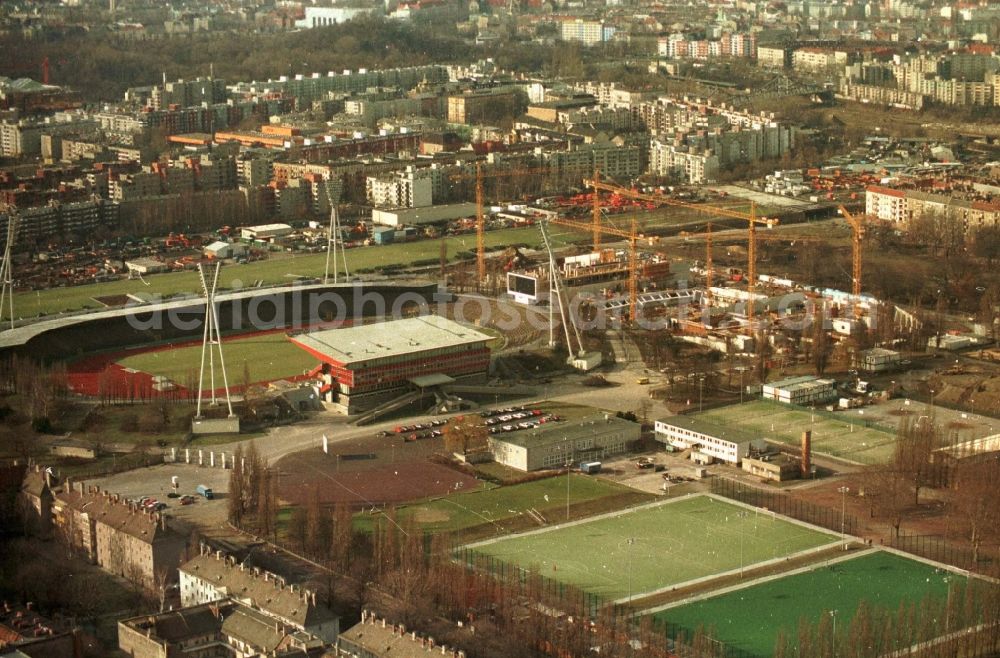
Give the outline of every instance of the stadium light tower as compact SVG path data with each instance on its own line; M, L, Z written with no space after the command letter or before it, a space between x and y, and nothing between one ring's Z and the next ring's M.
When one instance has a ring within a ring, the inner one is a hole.
M8 211L7 232L3 260L0 264L0 282L2 282L2 290L0 290L0 318L2 318L5 305L9 314L10 329L14 329L15 323L13 300L12 251L17 229L17 213L13 210Z
M842 495L842 505L841 526L841 530L843 550L847 551L847 544L845 528L846 512L846 495L850 492L850 488L846 486L842 486L837 489Z
M339 216L336 204L328 190L327 192L331 207L326 258L323 284L329 283L331 258L333 262L333 283L338 283L339 268L338 263L338 258L343 264L345 279L350 277L346 257L346 247L342 238ZM340 246L338 255L338 242Z
M209 382L213 407L218 404L215 383L215 351L218 355L229 418L234 417L223 354L221 336L215 302L215 297L221 264L217 261L210 278L206 274L204 267L199 263L198 271L205 297L205 315L195 420L202 419L202 405L204 392L206 357L208 356Z

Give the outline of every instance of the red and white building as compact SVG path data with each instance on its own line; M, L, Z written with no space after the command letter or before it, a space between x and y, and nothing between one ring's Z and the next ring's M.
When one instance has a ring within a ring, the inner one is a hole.
M325 402L348 414L362 412L407 393L460 380L484 380L489 371L490 353L487 343L492 338L463 324L438 316L424 316L321 331L289 337L294 343L317 358L321 363L312 371L319 381L318 390Z

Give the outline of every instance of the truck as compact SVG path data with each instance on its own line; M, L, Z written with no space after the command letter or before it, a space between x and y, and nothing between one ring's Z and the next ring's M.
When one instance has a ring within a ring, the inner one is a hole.
M581 472L585 474L595 474L601 472L602 463L598 461L592 462L582 462L579 467Z
M202 484L197 486L196 491L199 495L202 495L206 499L213 499L214 496L211 488Z

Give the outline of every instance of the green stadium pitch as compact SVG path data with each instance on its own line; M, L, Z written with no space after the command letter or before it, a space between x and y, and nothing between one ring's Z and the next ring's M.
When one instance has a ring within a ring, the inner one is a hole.
M833 544L837 539L835 535L787 520L770 512L736 504L708 495L694 495L644 506L496 540L468 545L469 550L524 569L537 569L542 576L571 585L609 600L624 600L668 589L679 584L706 578Z
M230 386L240 386L245 382L244 369L248 370L250 383L267 382L300 376L317 365L317 359L289 341L282 331L224 338L222 343L226 365L226 372ZM195 344L189 343L172 347L161 347L126 356L118 361L118 365L156 376L164 376L184 387L192 377L196 378L201 364L202 347L200 343ZM221 372L216 372L216 386L222 386Z
M863 464L874 464L885 463L892 457L895 447L895 433L867 426L863 419L847 416L848 411L837 415L821 410L812 410L766 400L759 400L737 405L731 405L693 414L695 418L723 425L737 427L759 434L764 438L798 446L801 441L802 431L812 430L812 447L814 451Z
M803 571L775 578L655 612L652 619L659 624L670 624L673 632L683 629L688 637L700 626L712 637L745 655L765 657L774 655L775 641L780 630L784 629L786 635L794 638L801 618L815 623L823 615L834 611L843 629L847 628L863 599L873 608L883 608L895 613L903 602L917 604L926 597L946 597L951 583L965 580L964 576L886 551L876 550L848 559L813 566Z

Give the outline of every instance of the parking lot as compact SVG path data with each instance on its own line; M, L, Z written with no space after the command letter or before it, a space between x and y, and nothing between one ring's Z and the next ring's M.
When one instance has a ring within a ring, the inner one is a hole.
M128 499L137 500L143 496L151 496L167 506L162 512L171 517L198 527L204 531L226 529L227 504L225 499L228 488L229 471L219 468L211 468L185 464L165 464L148 468L144 468L86 481L88 485L98 485L103 490L119 494ZM178 493L182 495L189 494L194 496L194 503L182 506L179 498L169 498L168 494L172 491L171 479L174 475L178 478ZM201 484L212 489L214 498L209 501L197 494L196 489Z

